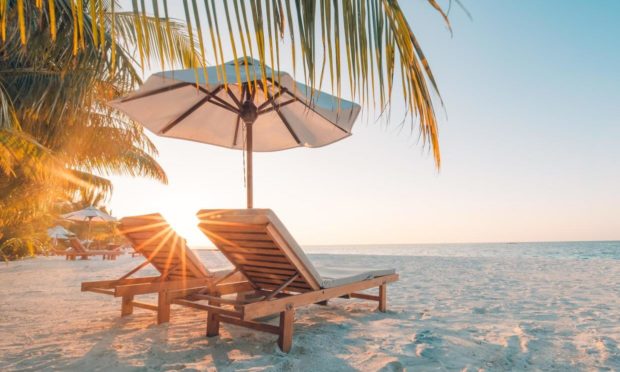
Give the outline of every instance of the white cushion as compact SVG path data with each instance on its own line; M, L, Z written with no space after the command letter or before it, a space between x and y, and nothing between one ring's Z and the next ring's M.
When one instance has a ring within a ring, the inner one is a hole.
M376 269L372 270L360 268L346 268L336 267L314 266L322 278L320 283L322 288L330 288L370 279L382 276L390 275L395 273L395 269Z

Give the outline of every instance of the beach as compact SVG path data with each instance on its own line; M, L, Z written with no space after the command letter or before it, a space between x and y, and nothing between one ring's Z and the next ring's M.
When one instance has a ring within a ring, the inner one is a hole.
M394 267L401 279L388 287L388 313L377 312L375 303L358 300L335 299L327 306L311 306L297 310L293 348L289 354L279 352L274 336L226 324L221 327L220 337L205 338L206 313L173 305L170 324L157 325L154 312L137 309L132 316L120 318L120 299L79 290L82 281L118 278L144 259L123 254L117 261L103 261L99 258L82 261L65 261L63 257L42 257L0 264L0 370L116 370L121 371L188 370L301 370L332 371L364 370L373 371L423 370L492 371L517 370L620 370L620 267L618 258L507 254L472 254L452 255L412 254L398 255L398 249L388 255L315 253L325 251L317 248L310 257L315 264L360 267ZM225 263L213 253L199 252L206 265L220 266ZM517 246L505 248L513 253Z

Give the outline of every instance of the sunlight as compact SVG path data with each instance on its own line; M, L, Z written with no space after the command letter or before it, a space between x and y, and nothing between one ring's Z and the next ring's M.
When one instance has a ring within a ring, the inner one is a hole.
M168 222L172 228L177 234L193 244L188 244L190 248L194 249L206 246L212 246L212 244L206 239L197 226L199 222L195 214L195 210L187 206L181 206L175 207L169 206L166 208L162 209L161 213Z

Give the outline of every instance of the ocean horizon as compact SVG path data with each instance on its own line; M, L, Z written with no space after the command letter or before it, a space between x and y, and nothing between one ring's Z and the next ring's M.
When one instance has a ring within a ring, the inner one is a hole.
M550 258L603 259L613 259L620 260L620 241L615 240L611 241L568 241L546 242L515 242L493 243L434 243L412 244L372 244L320 245L301 245L305 252L309 254L365 255L396 256L427 256L450 257L517 257ZM208 246L197 246L192 248L199 251L216 251L216 248Z

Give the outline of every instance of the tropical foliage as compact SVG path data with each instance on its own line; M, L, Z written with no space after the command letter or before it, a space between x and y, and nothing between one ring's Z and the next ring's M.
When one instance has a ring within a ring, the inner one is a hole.
M55 0L55 8L40 8L17 1L4 2L2 10L3 41L0 47L0 252L7 258L33 252L44 244L46 231L59 211L58 204L92 198L92 193L108 194L113 187L104 175L117 174L148 177L165 182L165 173L153 158L156 149L143 132L142 127L115 112L106 105L107 100L126 94L140 83L140 76L133 58L133 47L138 41L133 26L133 17L125 13L112 13L106 8L96 10L105 17L97 24L98 33L92 32L90 15L93 11L84 2L78 18L74 2ZM165 46L170 52L169 62L193 67L191 44L184 27L175 22L169 22L172 43ZM145 34L161 32L160 20L147 16L142 22L147 27ZM79 54L72 43L75 22L84 25L84 32L81 36ZM24 38L19 28L26 30L27 49L23 45ZM54 38L49 37L54 19ZM20 18L25 11L30 17ZM149 59L157 53L147 53Z
M437 168L441 164L434 103L439 97L434 77L420 46L397 0L234 0L174 1L184 9L184 25L170 18L167 0L132 1L132 11L122 12L115 0L0 0L0 228L0 250L16 255L34 251L45 241L44 233L58 209L58 203L78 202L91 192L106 194L113 188L105 176L114 173L143 176L165 181L165 174L152 157L157 152L139 126L104 105L108 100L125 94L141 82L139 71L153 62L163 68L182 66L200 69L209 64L220 64L229 58L235 60L237 77L243 69L249 69L244 57L254 58L279 70L282 55L291 58L293 67L299 66L309 86L319 88L325 83L340 97L345 86L354 98L382 113L388 110L394 97L402 97L413 124L417 126L423 143L431 148ZM435 0L425 0L448 22L447 14ZM283 41L291 47L280 49ZM444 0L450 5L459 0Z

